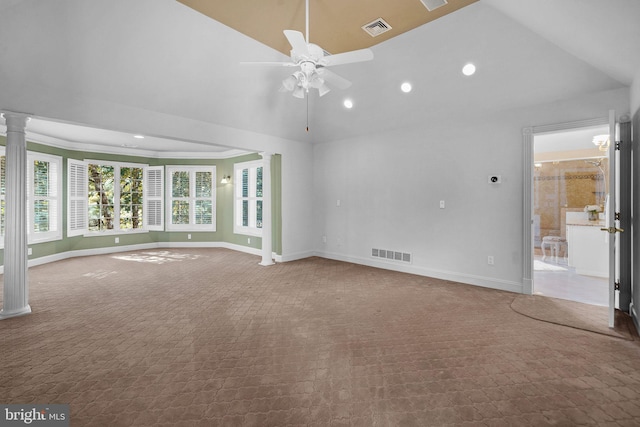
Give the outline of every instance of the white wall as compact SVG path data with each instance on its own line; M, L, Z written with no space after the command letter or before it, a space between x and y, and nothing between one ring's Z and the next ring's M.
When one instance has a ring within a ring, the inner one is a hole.
M21 111L42 118L131 133L137 133L202 144L202 150L207 151L207 144L214 144L256 152L265 151L282 154L282 202L283 218L282 239L283 259L294 259L310 253L312 148L310 144L257 132L250 129L288 128L294 104L288 103L284 108L274 108L270 82L246 78L246 72L234 66L243 60L270 54L272 50L172 0L117 1L108 3L68 0L55 5L46 2L24 1L0 13L0 39L4 40L0 84L0 110ZM140 29L140 16L144 16L144 30ZM254 96L256 86L264 98Z
M610 107L625 113L629 103L629 91L623 89L588 95L572 100L494 114L455 118L448 122L431 123L426 116L424 126L397 130L360 139L351 139L319 144L314 147L315 226L313 239L317 253L322 256L519 292L522 288L522 219L523 215L522 132L523 127L580 120L606 116ZM413 253L413 265L380 261L370 257L372 247ZM487 178L492 174L502 175L502 184L490 185ZM489 254L495 258L495 266L486 264ZM445 209L439 209L439 200L445 200Z

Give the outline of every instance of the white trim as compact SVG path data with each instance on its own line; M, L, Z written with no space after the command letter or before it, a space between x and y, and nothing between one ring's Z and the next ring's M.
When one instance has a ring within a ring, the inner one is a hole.
M441 270L430 269L412 265L403 265L361 257L345 256L337 253L323 252L314 252L308 251L284 256L274 255L275 262L289 262L314 256L389 270L429 277L493 289L518 293L522 293L523 287L520 283L492 278ZM262 250L224 242L158 242L144 244L98 248L63 252L47 256L31 259L28 262L29 267L32 267L75 257L90 256L143 250L167 248L223 248L257 256L261 255ZM0 274L4 274L4 266L0 266ZM637 318L634 311L634 320Z
M67 157L67 183L66 187L67 195L67 216L66 223L67 237L82 235L87 232L88 228L88 168L85 162Z
M164 227L167 232L189 232L206 231L213 232L217 231L217 165L165 165L165 194L164 207L165 211L164 222ZM172 178L173 172L188 172L189 178L189 196L180 198L173 197ZM172 224L173 217L172 212L174 199L179 199L186 200L189 204L189 224ZM211 224L195 224L196 202L199 200L210 200L212 205L212 220ZM212 177L211 188L211 196L206 198L196 196L196 174L201 172L210 173Z
M279 262L289 262L316 256L316 252L315 252L311 250L310 251L306 251L289 254L276 257L276 261Z
M539 134L606 125L609 124L609 118L605 116L602 117L570 122L542 125L522 128L523 160L523 226L522 230L523 240L523 281L522 285L523 293L530 294L534 291L533 272L533 236L532 223L533 219L532 215L533 211L533 172L534 150L534 137Z
M590 127L598 127L604 125L608 125L609 121L608 117L605 116L601 117L569 122L550 124L535 126L531 128L533 133L537 134L557 132Z
M367 257L362 257L346 256L341 254L328 252L315 252L314 255L325 258L383 269L401 272L451 281L465 284L518 293L523 293L523 285L517 282L502 280L489 277L470 275L456 272L432 269L422 267L411 264L399 264L382 260L378 260Z
M159 242L155 243L151 243L121 246L115 246L62 252L51 255L35 258L28 260L28 266L32 267L76 257L90 256L143 250L167 248L222 248L250 254L257 256L261 255L262 250L224 242ZM274 259L278 262L284 262L282 256L274 254ZM4 265L0 265L0 274L4 274Z
M257 219L256 214L257 202L262 201L263 213L263 226L264 228L265 202L264 196L266 191L265 184L265 159L234 163L233 181L234 185L233 194L233 233L241 235L263 237L263 229L256 226L247 226L239 225L240 218L238 216L242 215L242 208L240 207L245 200L249 202L249 221ZM257 169L263 168L263 196L258 197L256 195ZM249 196L245 197L242 196L242 171L249 170L248 176L249 182ZM255 171L255 175L252 171Z
M75 143L57 138L35 133L31 131L27 131L27 141L35 143L73 151L107 154L111 154L143 157L159 159L206 159L219 160L232 158L254 153L253 151L249 151L237 149L230 149L219 152L204 151L198 152L164 151L163 152L125 147L83 143ZM183 141L186 142L208 145L193 141ZM174 139L172 138L159 137L166 139Z
M150 166L145 169L144 176L144 198L143 200L144 206L143 210L144 214L144 225L147 230L154 231L164 231L165 200L164 185L164 166Z
M28 204L27 208L29 221L27 225L28 231L28 244L36 244L45 242L61 240L63 237L63 200L64 188L63 190L64 161L62 156L48 154L31 151L27 151L27 160L28 164L27 171L27 198ZM54 164L56 168L55 177L55 196L48 195L45 197L36 197L34 193L35 191L34 166L34 161L47 161L50 165ZM55 201L55 224L56 230L52 231L35 233L35 199L51 200Z

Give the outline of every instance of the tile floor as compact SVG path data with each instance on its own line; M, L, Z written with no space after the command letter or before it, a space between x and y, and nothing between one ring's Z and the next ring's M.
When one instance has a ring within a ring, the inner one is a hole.
M587 276L576 274L575 269L567 265L567 260L563 258L559 258L557 263L552 257L547 257L544 262L541 255L536 254L534 257L534 294L563 299L589 304L601 306L608 306L609 302L608 279L599 277Z

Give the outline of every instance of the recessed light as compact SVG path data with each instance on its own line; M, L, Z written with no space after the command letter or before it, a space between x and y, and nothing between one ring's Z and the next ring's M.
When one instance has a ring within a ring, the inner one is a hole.
M134 138L139 139L143 139L146 138L142 135L134 135Z
M403 82L401 86L401 90L405 93L409 93L412 89L412 85L409 83L407 82Z
M135 144L121 144L122 147L127 148L136 148L139 146Z
M349 99L345 99L343 105L344 103L345 108L350 109L353 107L353 102Z
M467 63L462 69L463 74L467 76L470 76L474 74L476 70L476 69L475 65L471 63Z

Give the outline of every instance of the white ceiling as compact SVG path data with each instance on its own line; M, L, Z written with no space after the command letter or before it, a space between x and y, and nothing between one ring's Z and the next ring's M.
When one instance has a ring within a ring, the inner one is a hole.
M607 125L603 126L595 126L543 134L536 134L534 140L534 148L536 153L560 152L584 150L589 150L594 149L593 139L596 136L609 134L609 130ZM598 153L600 157L606 155L606 153Z
M194 153L207 152L218 158L232 157L246 152L225 146L206 144L191 141L171 139L153 135L122 132L35 118L30 118L27 127L27 140L74 150L149 156L151 152L153 156L170 158L193 157ZM0 131L6 134L6 126L0 124Z
M345 91L334 90L320 99L313 92L308 99L309 133L305 130L307 123L307 103L277 90L288 69L239 66L242 61L283 61L288 57L172 0L114 0L110 1L60 0L51 3L38 0L0 0L0 110L26 111L35 115L28 127L44 143L47 138L62 139L80 146L109 146L111 150L150 150L158 155L191 152L229 153L236 145L232 136L238 131L303 142L321 142L361 136L458 117L474 117L628 86L640 66L639 0L484 0L373 47L374 61L336 67L332 69L354 83ZM180 120L209 125L216 131L188 141L171 131L171 122ZM470 60L479 67L475 76L464 78L459 69ZM415 89L407 95L398 89L402 81L410 81ZM354 109L348 110L341 105L346 96L354 100ZM134 133L146 133L147 139L130 142ZM124 117L140 117L138 125ZM137 148L121 147L131 143Z

